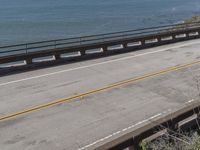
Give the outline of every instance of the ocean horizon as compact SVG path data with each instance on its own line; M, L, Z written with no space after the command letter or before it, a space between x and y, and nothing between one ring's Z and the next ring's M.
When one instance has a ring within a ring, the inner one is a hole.
M11 0L0 0L0 45L4 45L20 43L32 42L36 41L57 39L96 34L127 30L160 25L172 24L183 21L193 16L200 15L200 0L123 0L83 0L18 0L17 1Z

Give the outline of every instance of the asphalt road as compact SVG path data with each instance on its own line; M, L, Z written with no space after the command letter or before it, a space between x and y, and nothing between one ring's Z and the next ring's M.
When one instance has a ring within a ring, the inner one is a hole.
M200 57L200 40L194 40L163 46L114 56L48 68L6 76L0 78L0 149L5 150L75 150L92 149L100 143L122 132L129 127L140 122L144 122L149 118L159 117L159 114L165 111L171 111L181 105L183 105L189 101L198 99L199 92L197 87L198 79L200 79L200 62L198 62ZM181 65L185 67L178 67Z

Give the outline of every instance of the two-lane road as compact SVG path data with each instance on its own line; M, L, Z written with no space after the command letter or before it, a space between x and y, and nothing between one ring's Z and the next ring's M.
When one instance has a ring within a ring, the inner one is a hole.
M5 150L20 149L31 149L65 150L76 149L87 149L93 147L98 143L110 137L132 125L136 124L153 116L157 117L161 112L173 109L193 99L197 99L198 93L196 86L198 77L200 72L199 68L200 64L199 60L200 56L200 40L194 40L140 51L134 52L103 58L43 69L2 77L0 79L0 119L0 148Z

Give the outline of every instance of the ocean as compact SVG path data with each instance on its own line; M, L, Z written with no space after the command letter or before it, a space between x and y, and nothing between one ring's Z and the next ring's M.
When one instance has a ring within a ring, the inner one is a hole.
M111 32L128 30L131 29L135 29L143 27L148 27L158 25L177 23L196 15L200 15L200 0L0 0L0 46L5 45L39 41L80 36Z

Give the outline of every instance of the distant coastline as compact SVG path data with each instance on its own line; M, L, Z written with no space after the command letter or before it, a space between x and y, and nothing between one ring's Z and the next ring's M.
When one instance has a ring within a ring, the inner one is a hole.
M184 21L184 23L189 23L196 22L200 22L200 15L198 16L194 16Z

